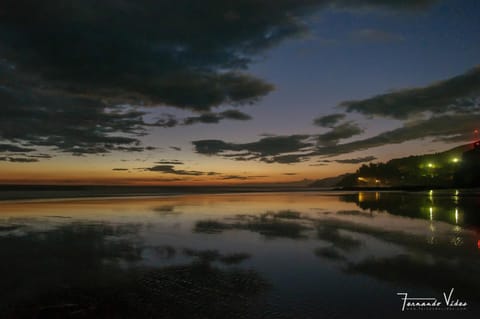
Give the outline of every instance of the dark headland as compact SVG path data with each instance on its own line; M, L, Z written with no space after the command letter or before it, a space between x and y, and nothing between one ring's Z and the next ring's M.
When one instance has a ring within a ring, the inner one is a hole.
M393 159L385 163L376 163L364 164L353 173L343 175L333 178L324 179L313 182L310 186L315 187L331 187L336 189L349 190L413 190L460 188L475 188L480 187L480 141L459 146L443 152Z

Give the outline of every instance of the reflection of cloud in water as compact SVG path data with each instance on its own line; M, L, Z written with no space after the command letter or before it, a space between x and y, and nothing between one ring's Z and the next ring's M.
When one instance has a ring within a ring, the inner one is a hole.
M336 249L333 244L332 246L324 247L315 249L315 255L329 259L334 260L344 260L345 258L338 249Z
M194 232L205 233L220 233L226 230L246 230L258 233L268 238L272 238L279 237L297 239L306 238L304 231L311 229L311 227L299 222L304 220L299 213L291 211L281 211L277 213L269 212L257 216L255 215L238 215L232 220L236 220L236 222L226 222L214 220L205 220L197 221L194 228ZM296 220L294 221L286 221L284 220Z
M66 219L70 219L72 218L71 216L67 216L53 215L47 215L49 216L45 216L43 217L50 218Z
M472 249L459 249L457 241L453 242L448 238L439 238L433 245L428 237L409 234L404 232L396 231L387 231L383 229L341 220L328 219L321 221L321 227L319 231L319 239L327 240L333 244L328 247L317 248L314 252L318 257L339 262L338 266L347 273L367 275L374 278L392 283L429 287L441 292L446 287L460 287L464 293L468 293L469 297L476 298L480 297L478 290L480 283L480 275L478 271L480 264L477 251ZM350 238L339 236L341 230L370 236L382 241L397 245L403 249L404 253L399 254L394 252L391 256L380 257L376 251L368 251L368 239L365 243L367 247L363 258L353 262L348 254L342 254L341 250L345 252L357 245L353 240L350 248Z
M204 233L214 234L215 233L220 233L224 231L225 230L232 229L231 225L226 223L221 222L214 220L202 220L196 222L194 230L195 232Z
M152 208L152 211L156 213L159 216L170 216L182 214L178 211L175 211L175 206L171 205L162 205L164 206L160 206Z
M140 233L142 226L138 224L121 224L75 222L61 225L47 231L35 231L29 230L20 236L6 234L0 238L0 249L2 260L0 271L3 275L0 281L1 316L11 317L66 318L77 316L83 318L156 318L171 317L176 313L182 318L200 318L245 317L256 299L267 287L266 281L253 271L237 269L219 268L204 260L200 264L195 257L191 263L166 267L145 266L141 263L144 249L153 249L164 258L174 258L177 250L169 245L151 246L144 245ZM241 262L249 256L241 253L223 254L216 252L217 259L226 265Z
M466 249L459 249L457 242L459 241L473 247L474 245L474 240L469 233L461 233L453 232L445 234L436 238L436 242L433 244L429 241L430 237L424 234L420 235L399 231L392 231L373 226L335 219L326 219L321 221L321 225L325 227L367 235L373 237L382 241L398 245L407 248L412 251L433 253L438 256L458 256L471 257L479 255L476 250ZM453 244L451 239L454 237L458 240Z
M151 249L155 252L156 256L161 258L162 259L171 259L175 257L177 252L175 248L171 246L167 245L160 245L162 246L145 247Z
M267 216L272 216L273 218L288 219L301 219L302 216L300 212L289 210L280 210L282 211L274 212L267 212L264 216L269 217Z
M218 261L222 263L227 265L231 265L238 264L251 257L250 254L244 253L240 253L222 254L217 250L196 250L187 248L182 251L186 256L195 257L197 261L202 262L211 262Z
M24 225L16 224L8 224L6 225L0 225L0 232L8 232L16 230L21 228L25 226Z
M317 224L317 237L322 240L327 241L331 243L336 247L346 251L350 251L358 248L361 246L362 242L350 236L341 233L339 229L330 225L325 225L322 223Z
M250 195L194 196L153 199L125 199L63 202L59 203L10 205L0 226L0 255L4 277L0 278L0 311L12 317L34 317L40 312L49 318L63 312L62 319L74 312L81 317L177 318L250 318L273 313L283 318L297 318L304 314L313 316L337 311L337 317L353 317L356 307L344 310L343 299L336 298L337 294L362 301L365 281L371 291L383 291L376 305L366 306L374 312L397 310L383 307L394 297L398 287L411 288L412 294L440 290L440 285L453 284L460 298L475 285L479 286L478 234L462 227L462 208L458 212L459 224L453 225L435 220L442 212L435 206L433 210L433 221L429 220L428 209L422 217L362 211L355 202L339 202L337 195L326 196L310 195ZM184 212L179 218L158 218L163 214L175 213L176 208ZM475 303L478 293L473 292L464 299ZM44 218L64 214L72 219ZM272 285L267 295L264 275ZM345 282L351 289L346 290L339 282ZM171 229L174 222L183 227ZM369 200L368 195L363 195L363 203ZM231 291L239 284L239 293ZM435 205L442 205L442 201L435 199ZM466 283L467 275L471 278L472 284ZM248 267L258 269L258 273L250 271ZM326 303L318 306L320 297ZM244 284L251 289L241 290ZM251 307L259 311L252 314ZM410 274L416 269L420 274ZM444 281L442 275L451 277ZM263 302L257 307L260 297Z
M279 223L286 224L297 232L292 237L289 232L283 233L281 227L275 230L276 237L317 239L328 242L329 246L316 248L314 252L316 256L333 261L340 270L352 274L361 274L396 284L406 284L431 288L440 292L446 287L460 287L468 294L480 285L478 251L471 249L460 249L462 244L474 247L473 238L469 232L460 232L458 228L438 234L433 243L428 233L418 234L397 230L389 230L377 224L369 224L351 221L347 217L369 217L369 214L359 211L341 211L323 218L315 218L299 213L290 212L285 215L279 211L256 215L252 214L245 214L219 220L210 220L198 221L195 225L194 231L212 233L233 230L246 230L268 236L266 230L274 229ZM316 228L316 237L311 236L306 230ZM385 256L379 253L379 244L386 248ZM480 294L472 292L472 298L477 298Z

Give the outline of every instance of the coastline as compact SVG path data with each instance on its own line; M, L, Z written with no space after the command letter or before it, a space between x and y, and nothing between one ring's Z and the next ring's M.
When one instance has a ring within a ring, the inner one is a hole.
M82 185L69 186L55 185L0 185L0 201L27 200L36 200L90 198L121 197L133 197L170 196L192 194L221 194L244 193L260 193L283 192L301 192L336 191L331 188L289 187L281 186L277 187L247 186L232 186L228 187L220 186L210 186L206 187L194 186L187 187L185 186L172 187L160 186L110 186L104 185L100 186Z
M160 196L169 196L193 194L213 194L258 193L279 193L322 192L326 193L343 192L414 192L442 191L435 196L450 195L450 190L455 191L459 191L456 196L467 196L480 193L480 188L463 188L416 186L390 187L300 187L279 186L277 187L271 186L210 186L206 187L194 186L180 186L176 187L156 186L119 186L97 185L0 185L0 202L22 200L43 200L66 199L97 198L145 197Z

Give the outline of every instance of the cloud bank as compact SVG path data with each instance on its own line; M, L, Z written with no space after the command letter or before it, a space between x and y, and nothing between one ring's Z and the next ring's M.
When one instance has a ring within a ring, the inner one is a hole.
M240 105L254 103L274 89L273 85L248 73L248 66L257 56L286 39L304 34L308 30L302 20L304 16L323 8L377 8L395 10L416 10L434 3L429 0L410 1L348 0L284 0L270 1L248 0L227 1L221 0L157 0L104 0L39 1L35 0L1 0L0 6L0 102L3 111L0 120L0 139L9 144L27 148L45 147L76 155L106 153L114 151L140 152L150 149L141 145L140 138L152 126L172 127L179 124L172 118L156 123L144 123L145 113L124 107L128 105L155 106L164 105L205 113L220 105ZM216 121L218 117L209 117L208 113L190 119L188 123ZM245 120L249 118L231 112L218 115L223 118Z
M380 133L374 136L345 143L339 143L343 139L347 139L361 134L365 131L354 121L345 121L347 114L341 113L335 113L314 119L314 125L331 128L325 134L296 135L270 138L263 138L255 142L245 143L230 143L218 140L193 141L197 153L211 155L217 155L238 160L259 160L269 163L297 163L317 156L326 157L332 157L386 145L403 143L409 141L428 138L436 141L451 142L460 142L470 140L473 130L478 128L480 121L480 68L478 67L465 73L425 87L402 90L377 96L363 100L342 102L339 107L345 108L347 112L355 112L370 116L400 119L404 122L400 127ZM374 160L373 156L335 161L339 163L359 163ZM228 153L234 151L244 153Z
M480 95L480 67L477 67L465 73L424 87L417 88L405 89L390 93L375 96L364 100L348 101L343 102L339 105L348 112L356 112L368 116L387 117L403 120L423 112L430 112L436 114L449 112L464 113L479 111L480 101L478 98Z

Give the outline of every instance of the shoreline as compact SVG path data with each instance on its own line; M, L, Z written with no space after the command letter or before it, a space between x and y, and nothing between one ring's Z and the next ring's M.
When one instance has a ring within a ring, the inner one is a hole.
M453 190L457 190L461 192L455 196L468 196L480 192L480 188L463 188L415 186L405 187L335 187L326 188L306 187L296 187L280 186L276 187L266 186L231 186L227 187L219 186L212 186L206 187L192 186L188 187L184 186L173 187L157 186L112 186L72 185L67 186L55 185L0 185L0 202L8 201L27 200L75 199L88 198L107 198L140 197L170 196L181 195L210 194L269 193L279 193L322 192L326 193L345 192L422 192L434 190L442 191Z
M4 201L27 200L71 199L84 198L103 198L142 197L165 196L204 194L225 194L248 193L267 193L304 192L335 191L330 188L292 187L258 187L250 186L224 187L220 186L216 187L200 187L196 186L192 187L138 186L68 186L30 185L0 185L0 202Z

